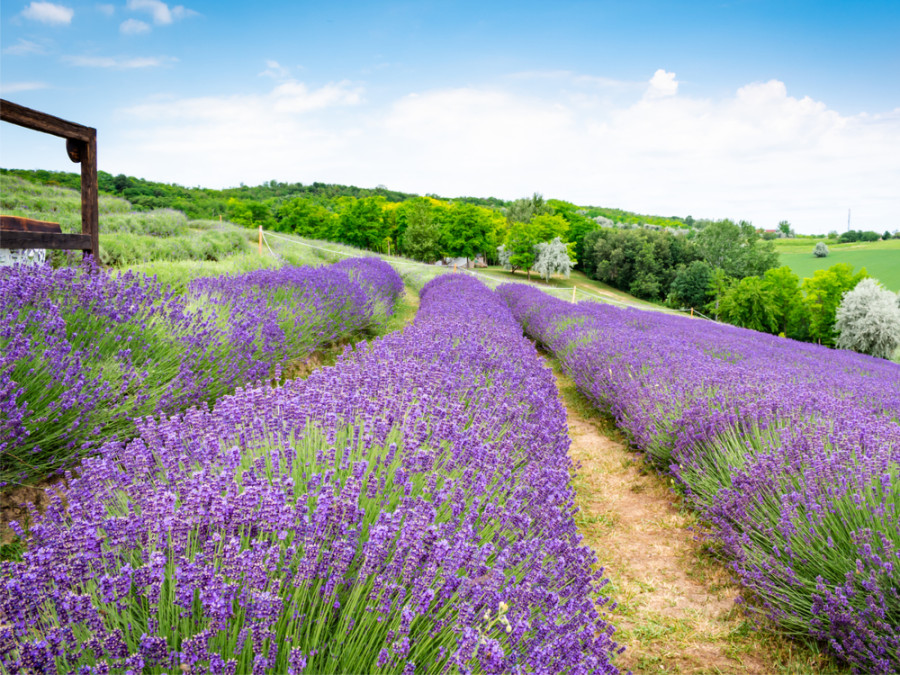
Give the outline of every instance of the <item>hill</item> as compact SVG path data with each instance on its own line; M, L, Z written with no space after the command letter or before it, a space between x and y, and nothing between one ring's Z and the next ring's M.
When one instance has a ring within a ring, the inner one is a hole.
M775 245L782 264L788 266L801 278L811 277L816 270L828 268L837 263L850 263L856 270L864 266L870 275L881 282L885 287L895 292L900 292L900 239L892 239L884 241L839 244L831 240L809 238L777 239ZM829 256L817 259L812 252L817 241L824 241L829 248Z

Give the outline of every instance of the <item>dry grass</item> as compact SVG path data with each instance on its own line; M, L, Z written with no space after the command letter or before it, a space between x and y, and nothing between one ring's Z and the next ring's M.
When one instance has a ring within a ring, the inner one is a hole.
M627 648L616 663L623 669L636 673L731 674L836 674L849 672L811 648L782 638L770 628L756 629L757 622L735 603L740 590L728 569L715 556L712 547L703 543L702 526L672 489L669 478L652 470L639 454L628 449L612 420L599 414L561 371L555 359L551 359L561 396L567 407L572 459L581 465L574 481L580 511L576 519L587 545L591 546L611 582L602 591L619 604L608 617L617 628L616 640Z

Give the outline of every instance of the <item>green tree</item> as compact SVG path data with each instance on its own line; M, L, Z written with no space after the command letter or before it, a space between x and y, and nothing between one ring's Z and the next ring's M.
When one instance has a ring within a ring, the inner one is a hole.
M786 237L794 236L794 232L790 224L787 220L783 220L778 223L777 229L780 233Z
M553 209L554 215L562 216L568 222L568 241L574 244L574 252L578 266L584 269L584 240L587 234L593 230L598 229L595 221L587 216L585 210L571 203L558 200L548 200L547 204Z
M482 207L461 203L455 203L451 209L441 234L441 244L444 254L453 257L465 257L468 267L469 260L484 252L488 244L488 240L494 226L488 210Z
M276 210L275 215L280 230L294 233L300 236L318 239L330 239L335 237L338 219L336 215L323 206L300 196L282 203Z
M586 235L584 239L585 259L585 270L591 277L646 299L657 300L670 288L678 271L698 258L695 246L683 236L677 236L669 232L639 229L602 228Z
M440 257L441 223L434 215L432 206L427 198L418 198L408 202L409 207L405 210L406 224L401 241L405 255L431 263Z
M854 274L852 265L845 263L838 263L825 270L816 270L812 278L805 278L802 283L802 288L805 293L805 302L809 316L809 331L811 339L833 347L835 338L834 327L836 312L844 293L851 290L864 278L869 278L865 267Z
M800 285L800 279L787 265L767 270L763 278L765 288L772 292L776 307L777 332L793 339L804 340L808 339L808 326L809 318Z
M672 283L671 290L672 299L675 303L698 309L704 307L709 300L713 269L706 261L696 260L680 270L675 277Z
M731 324L763 332L773 333L777 331L778 324L777 320L778 310L773 291L769 289L760 277L745 277L724 293L720 300L719 313L723 320Z
M254 228L261 226L267 229L273 229L276 222L269 205L261 202L242 200L234 198L230 198L226 203L227 213L228 219L234 223L243 225L247 227Z
M743 221L738 225L727 219L709 224L700 231L695 238L701 257L712 266L723 269L728 275L739 279L749 276L761 276L766 270L776 266L778 258L773 242L762 240L753 225Z
M721 299L736 282L733 278L728 276L721 268L713 268L712 275L709 287L709 293L712 299L706 307L707 312L712 314L716 320L720 320L720 307Z
M510 227L505 249L508 254L508 263L511 270L522 269L526 271L529 281L531 270L537 260L537 244L541 242L539 228L532 223L518 222L513 222Z
M533 217L530 223L535 229L539 242L548 242L557 237L563 241L567 241L566 236L568 229L568 221L560 215L540 214Z
M382 198L374 197L369 197L361 199L352 199L340 215L339 232L340 240L353 246L375 250L382 250L385 239L388 235L388 227L382 209Z

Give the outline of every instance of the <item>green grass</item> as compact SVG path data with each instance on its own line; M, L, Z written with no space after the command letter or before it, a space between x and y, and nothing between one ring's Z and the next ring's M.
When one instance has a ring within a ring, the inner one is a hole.
M828 268L837 263L848 263L857 270L865 266L870 276L878 280L887 288L895 292L900 292L900 239L872 242L840 244L822 239L785 239L776 241L776 251L778 251L781 264L789 266L801 279L812 277L816 270ZM817 241L825 241L830 254L823 258L817 258L811 253Z

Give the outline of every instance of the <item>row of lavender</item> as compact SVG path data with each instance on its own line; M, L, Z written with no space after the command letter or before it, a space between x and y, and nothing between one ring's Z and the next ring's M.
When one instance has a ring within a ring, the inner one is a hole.
M249 382L272 376L274 366L289 359L304 358L324 343L357 333L390 310L403 290L402 280L387 264L375 259L357 259L322 268L285 268L194 280L183 298L149 278L129 273L118 276L90 267L54 269L49 266L14 266L0 269L0 406L0 484L11 484L41 478L92 451L104 440L132 434L136 417L180 410L199 402L211 402Z
M790 634L820 640L842 659L864 672L885 673L900 671L900 378L897 364L849 352L831 350L725 325L592 303L568 304L531 289L510 285L498 289L528 333L555 353L579 387L598 407L612 414L633 443L678 480L688 496L713 525L753 602Z
M111 443L85 462L81 474L34 525L24 561L0 566L0 664L11 671L100 673L115 669L137 672L408 673L487 672L617 673L610 660L617 649L601 613L602 572L593 572L594 554L582 544L574 523L565 413L558 401L553 378L500 298L472 278L447 274L426 285L416 323L360 349L347 348L335 366L280 386L266 385L223 398L211 411L194 408L177 416L141 420L139 436L127 445Z

